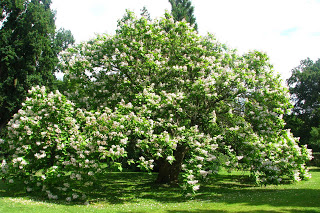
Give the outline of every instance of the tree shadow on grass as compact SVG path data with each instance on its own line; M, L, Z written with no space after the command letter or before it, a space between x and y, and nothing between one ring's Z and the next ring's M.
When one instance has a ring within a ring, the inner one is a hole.
M239 204L249 206L253 206L266 205L278 207L299 207L320 208L320 188L318 183L314 189L305 188L299 184L286 187L258 187L248 181L248 176L241 174L236 175L219 175L206 184L201 187L198 193L192 199L200 202L206 202L232 204ZM156 174L149 175L141 172L126 172L122 173L107 173L99 177L92 187L88 188L81 188L87 194L90 203L122 204L127 203L138 203L144 200L151 200L163 203L178 203L189 202L191 198L186 198L183 194L183 190L179 187L174 187L166 185L161 185L155 184ZM47 200L35 195L31 197L26 194L18 185L10 188L0 182L0 197L26 197L36 201L43 201L48 202ZM172 211L167 212L187 212L185 213L201 212L205 213L210 212L222 212L220 211L204 210ZM79 205L74 203L69 203L62 201L52 201L55 203L66 205ZM320 169L316 168L311 170L316 177L320 176ZM316 212L311 210L301 211L297 210L292 212L300 213L305 212ZM262 212L278 212L276 211L259 211Z
M22 184L14 184L8 185L4 183L5 182L0 180L0 197L26 197L27 195L28 194L24 191L22 186L20 185Z
M205 200L213 202L220 202L230 204L234 204L241 203L242 205L253 206L268 205L278 207L310 207L319 208L320 212L320 183L315 184L315 188L305 187L299 184L288 184L276 186L261 187L246 183L244 185L237 177L229 176L220 176L217 182L204 185L197 196L197 199L201 200ZM316 169L311 171L318 176L320 175L320 169ZM232 182L236 180L238 181Z
M180 187L176 186L163 185L157 184L154 182L156 174L150 175L146 173L111 173L107 174L102 178L100 179L100 183L97 183L95 188L88 193L89 197L91 198L91 202L104 201L113 204L119 204L131 202L138 202L139 199L150 199L168 203L171 202L184 202L189 200L182 195L183 191Z
M211 181L203 185L193 199L196 200L210 202L218 202L230 204L234 204L239 203L250 206L268 205L271 206L284 207L288 206L295 207L320 207L320 187L313 189L303 188L298 185L289 185L289 187L282 188L277 186L271 187L258 187L248 181L248 176L240 175L220 175ZM184 197L182 188L155 184L155 174L150 176L144 173L126 173L125 175L121 173L112 173L106 175L105 179L101 179L100 187L90 193L91 202L103 201L113 204L118 204L131 202L134 203L142 199L151 200L163 203L181 203L190 201L190 198ZM320 170L316 169L311 171L318 173Z

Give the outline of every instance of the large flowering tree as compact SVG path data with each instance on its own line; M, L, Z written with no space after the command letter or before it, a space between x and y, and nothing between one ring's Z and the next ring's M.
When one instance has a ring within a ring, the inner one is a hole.
M250 170L258 182L267 183L280 183L284 175L297 180L308 176L303 164L311 157L306 147L299 147L296 140L288 130L284 130L283 114L287 113L290 107L288 91L281 84L280 77L275 75L266 55L257 51L250 52L242 56L237 55L235 51L231 51L216 41L211 34L205 37L199 36L187 22L175 22L168 14L163 18L151 22L144 18L137 19L133 13L129 12L120 22L115 36L100 35L95 39L71 49L63 55L66 73L65 77L70 82L67 96L81 107L97 110L106 106L112 108L122 100L134 104L133 111L141 113L154 124L151 140L143 143L133 139L129 142L139 148L143 148L150 158L157 160L160 166L158 181L163 182L177 181L178 174L183 168L192 183L196 183L195 177L217 172L218 167L239 167Z
M310 178L304 163L312 157L310 151L305 147L298 147L298 141L288 130L284 130L284 122L282 117L290 107L287 90L281 86L280 76L275 76L267 56L263 53L256 51L240 56L215 40L212 34L201 38L187 22L175 22L170 15L151 22L143 17L138 19L129 11L124 18L119 21L118 28L114 36L101 35L94 39L70 49L62 55L68 89L65 95L80 109L73 114L76 120L74 132L64 138L70 141L74 134L81 139L81 147L71 146L71 151L82 154L82 157L73 157L77 163L73 168L84 179L100 171L98 159L121 168L121 162L135 163L142 168L151 171L156 164L159 168L158 183L176 183L182 170L183 186L194 191L199 188L199 182L218 172L220 167L249 170L259 184L280 183L284 179L298 180ZM1 142L12 143L27 133L18 134L15 123L19 123L19 128L23 128L20 114L10 124L9 133L15 137ZM2 167L8 177L8 165L13 165L12 161L18 157L17 147L11 144L15 156ZM86 160L96 166L83 169ZM65 154L66 162L69 162L70 154ZM64 124L59 121L55 121L58 126ZM29 135L25 141L32 141ZM66 111L66 117L70 117Z

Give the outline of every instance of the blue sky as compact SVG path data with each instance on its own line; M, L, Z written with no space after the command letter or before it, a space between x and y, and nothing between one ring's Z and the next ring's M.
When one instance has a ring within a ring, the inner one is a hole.
M215 34L219 41L226 43L229 47L238 49L239 53L245 52L255 49L265 52L269 55L271 62L274 66L276 72L281 74L283 79L287 79L291 74L291 69L299 65L300 61L308 57L316 61L320 56L320 0L192 0L200 34L204 35L208 32ZM125 14L125 10L129 9L140 15L140 10L146 6L153 18L162 16L166 9L170 11L171 7L168 0L67 0L52 0L52 9L57 10L56 21L57 27L63 27L71 30L75 37L77 42L84 41L94 37L96 33L103 33L114 34L117 25L117 21Z

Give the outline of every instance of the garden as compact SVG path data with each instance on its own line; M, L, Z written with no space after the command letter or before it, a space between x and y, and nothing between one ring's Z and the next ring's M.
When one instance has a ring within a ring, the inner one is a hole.
M320 170L313 166L310 171L306 165L312 158L312 151L305 145L299 145L299 141L285 126L284 115L290 112L291 105L288 90L283 87L279 76L275 74L266 54L258 51L254 51L241 55L217 41L213 35L201 36L185 21L175 22L170 14L156 20L150 21L144 17L138 18L130 11L118 22L118 28L114 36L104 35L72 47L61 53L61 68L65 72L63 91L53 91L43 86L35 86L30 89L22 107L9 122L1 137L1 165L0 176L3 180L0 186L1 200L0 211L7 212L129 212L236 212L319 212L320 184Z

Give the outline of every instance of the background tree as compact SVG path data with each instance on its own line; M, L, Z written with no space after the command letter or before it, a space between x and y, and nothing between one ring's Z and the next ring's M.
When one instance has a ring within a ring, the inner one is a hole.
M194 29L197 31L198 30L198 26L196 22L196 19L194 15L194 6L192 6L192 4L190 0L169 0L170 3L172 7L171 12L172 15L175 21L181 21L184 19L192 25L194 25Z
M151 21L152 20L149 12L145 6L141 9L141 15L140 13L141 16L146 18L147 20Z
M310 131L311 138L309 143L315 145L317 145L319 148L320 144L320 128L319 126L317 127L312 127L311 132Z
M64 51L66 50L73 45L74 45L75 41L74 37L71 31L63 28L60 28L56 33L54 39L53 48L54 48L57 55L62 51ZM60 78L55 79L53 82L53 90L59 90L60 92L64 92L66 89L66 83L67 82L63 81L63 76L62 79ZM58 74L62 74L63 72L61 69L63 68L58 64L55 71L56 75Z
M291 99L294 104L294 107L291 115L288 115L286 119L288 128L291 128L293 133L296 137L300 137L300 142L303 144L307 144L312 143L311 134L312 128L318 128L319 124L320 114L320 59L314 62L308 58L301 61L299 66L293 69L291 77L287 81L291 95ZM313 130L314 134L316 134L316 130Z
M57 49L56 51L59 53L64 50L66 50L69 46L74 44L75 42L74 36L73 35L71 31L69 30L63 29L65 28L61 28L56 32L54 40L54 44Z
M17 1L5 0L0 3L1 12L0 45L0 128L6 124L11 117L21 106L22 101L25 99L28 89L33 85L46 85L50 87L54 79L54 73L57 62L58 62L56 53L53 47L53 42L55 31L54 13L50 8L51 0L33 0Z

